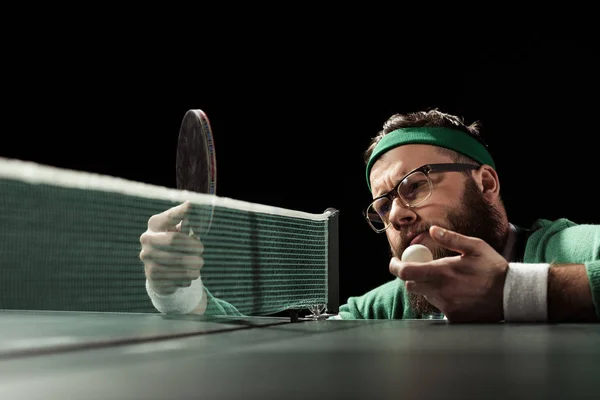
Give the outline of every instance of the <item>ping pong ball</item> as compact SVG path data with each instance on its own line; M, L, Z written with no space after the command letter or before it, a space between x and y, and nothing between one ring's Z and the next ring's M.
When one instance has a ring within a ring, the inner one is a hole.
M432 261L433 257L431 251L425 246L420 244L416 244L410 246L403 252L401 260L409 262L425 262Z

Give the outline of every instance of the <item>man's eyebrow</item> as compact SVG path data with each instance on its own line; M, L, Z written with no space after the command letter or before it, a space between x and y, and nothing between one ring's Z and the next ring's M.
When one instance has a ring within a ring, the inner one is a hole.
M385 194L389 193L389 191L393 190L393 189L401 180L405 178L407 174L405 173L401 175L400 174L400 178L395 179L393 184L390 188L385 190L378 194L373 197L373 198L377 198L382 196Z

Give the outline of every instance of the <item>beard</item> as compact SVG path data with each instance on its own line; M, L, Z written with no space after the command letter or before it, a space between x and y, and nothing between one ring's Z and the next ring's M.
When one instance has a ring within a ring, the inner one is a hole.
M450 210L445 223L433 221L425 224L421 230L428 230L431 226L436 225L461 234L482 239L502 255L505 237L505 233L502 215L498 209L487 202L473 179L469 177L466 182L465 189L462 197L461 206ZM428 302L424 295L408 293L409 304L419 315L441 313L438 309ZM458 255L459 253L437 246L432 252L434 259ZM398 248L397 257L408 247L409 243L402 242Z

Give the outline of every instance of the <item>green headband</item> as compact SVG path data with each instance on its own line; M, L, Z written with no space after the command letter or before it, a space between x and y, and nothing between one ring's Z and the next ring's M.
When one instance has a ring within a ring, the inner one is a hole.
M392 131L383 137L378 143L372 153L367 165L366 172L367 185L371 191L370 180L370 176L371 168L380 156L393 148L408 144L427 144L442 147L456 151L475 160L480 163L489 165L496 169L492 158L486 147L476 139L465 132L455 129L440 127L416 127L414 128L403 128Z

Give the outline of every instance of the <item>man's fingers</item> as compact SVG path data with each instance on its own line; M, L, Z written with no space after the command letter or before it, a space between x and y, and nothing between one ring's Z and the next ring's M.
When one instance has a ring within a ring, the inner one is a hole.
M439 268L437 268L434 266L427 265L421 266L411 265L407 265L399 268L397 276L401 279L405 281L414 281L427 282L435 280L440 278Z
M159 214L153 215L148 222L148 229L152 231L159 232L173 230L185 217L189 213L191 206L190 202L187 201L179 205L171 208Z
M447 269L447 260L436 260L429 262L422 263L420 262L405 262L401 261L397 258L392 258L389 265L390 272L394 275L405 281L435 281L443 278L445 269L445 266Z
M436 226L432 226L429 231L430 235L437 243L446 248L464 255L477 253L479 250L480 239L467 236Z
M199 256L180 253L169 252L156 249L143 249L140 253L140 258L144 263L148 262L152 262L165 267L195 270L200 270L204 263L204 259Z
M154 290L160 293L165 294L170 294L175 292L178 287L184 288L191 286L192 280L170 281L158 281L152 281L151 286Z
M181 233L175 232L158 232L148 231L140 236L140 242L145 249L150 247L161 250L177 253L196 255L200 256L204 250L204 245L199 239L187 236Z
M149 262L146 266L147 273L146 271L147 278L155 283L165 285L176 284L197 279L200 277L200 271L197 269L193 270L191 269L168 267L162 266L153 262Z

